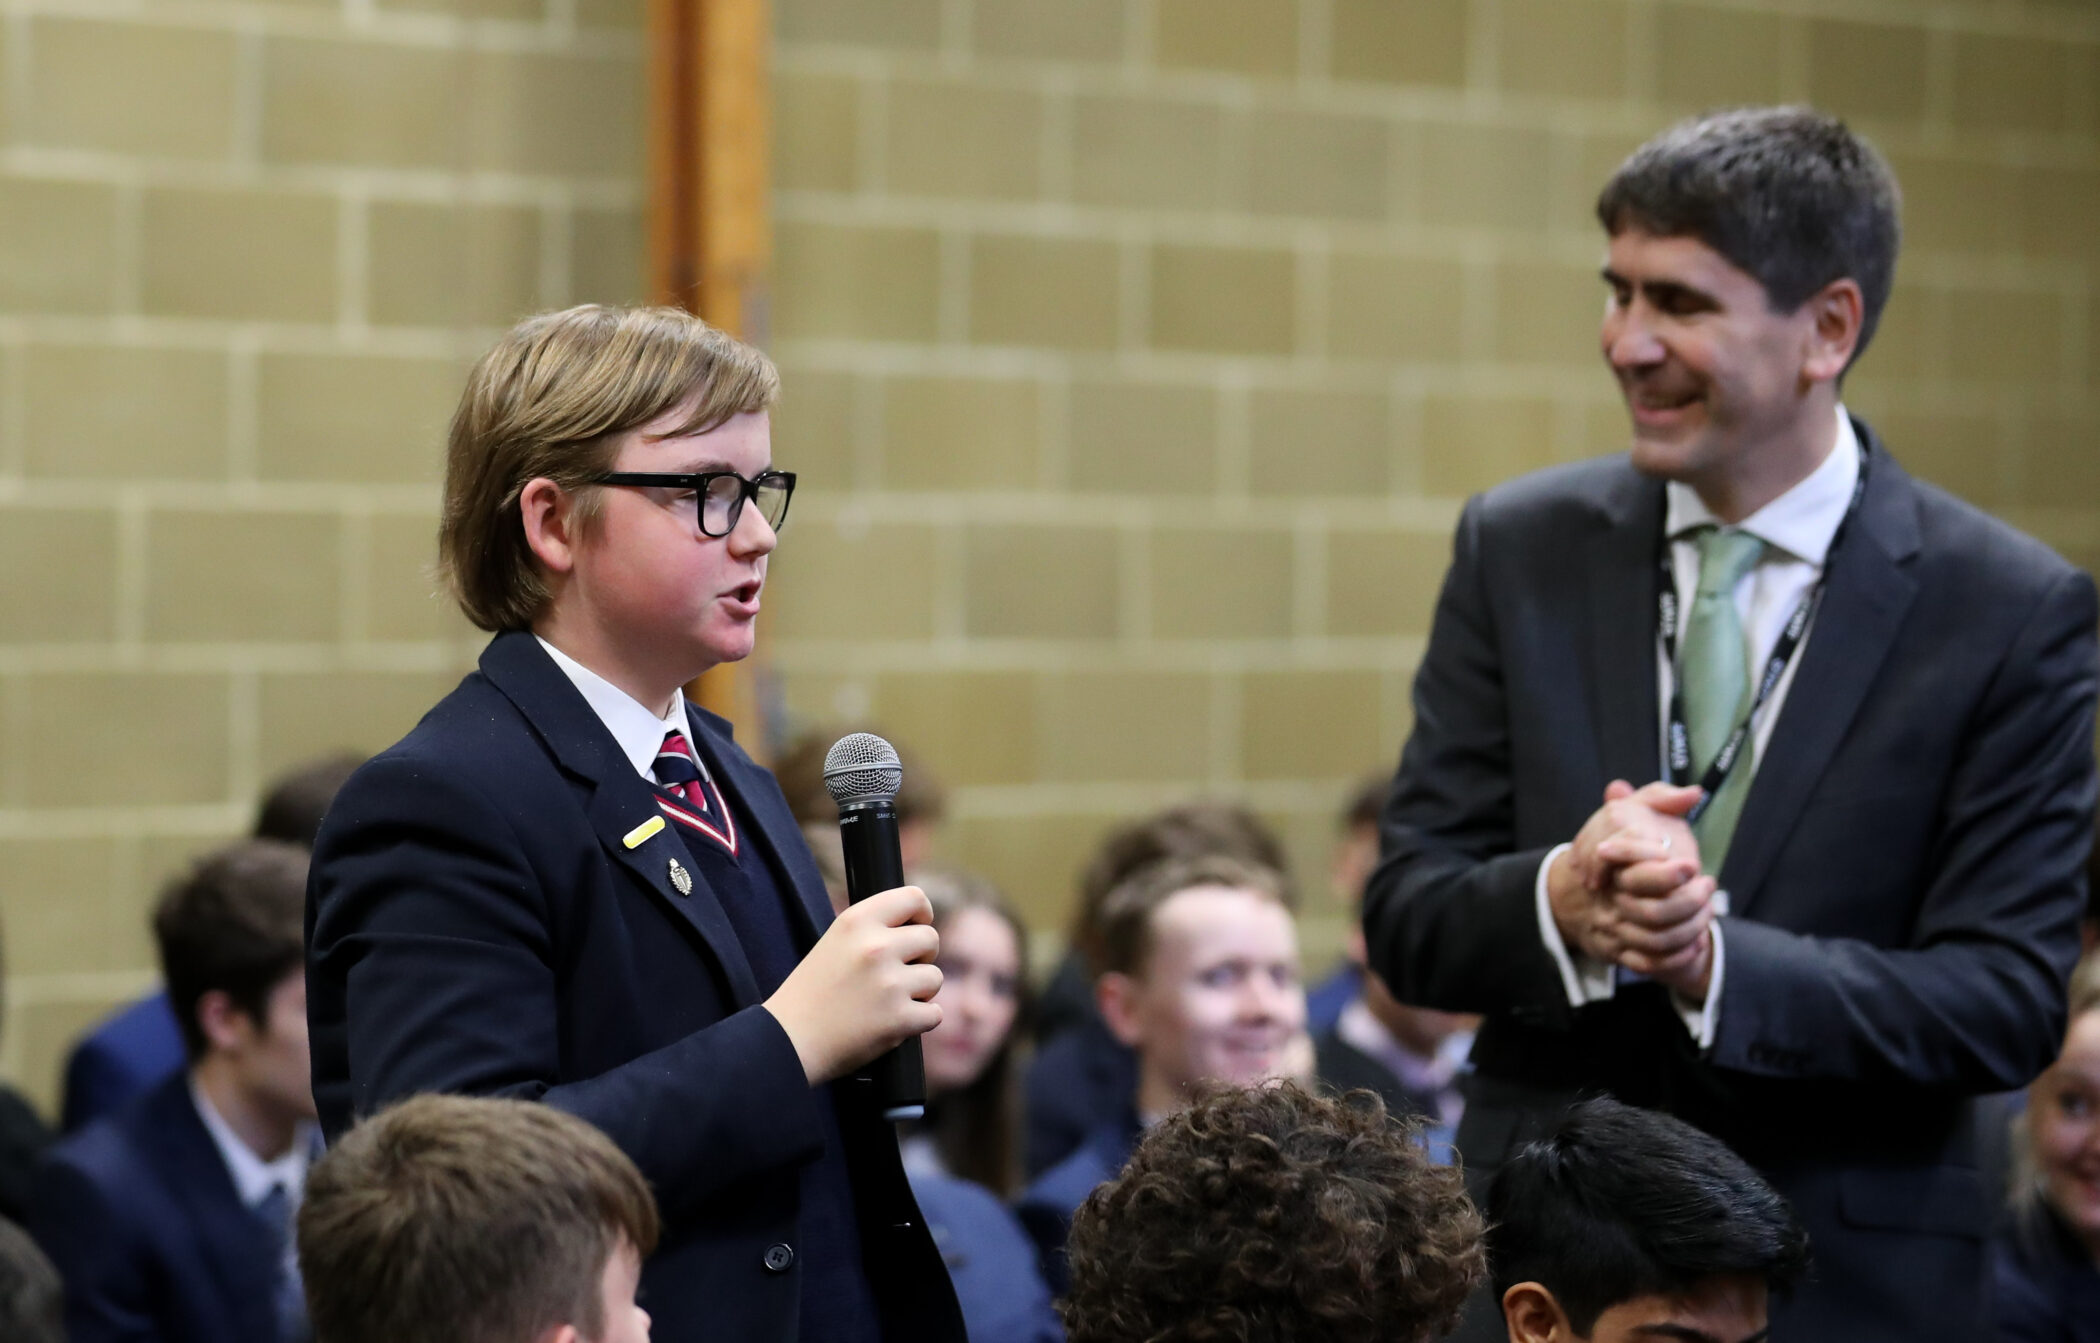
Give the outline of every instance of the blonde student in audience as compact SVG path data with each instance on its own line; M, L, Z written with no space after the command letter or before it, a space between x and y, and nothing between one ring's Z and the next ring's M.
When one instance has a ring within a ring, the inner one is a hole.
M1144 1128L1185 1107L1204 1084L1246 1085L1282 1076L1308 1081L1313 1067L1291 894L1284 877L1269 868L1222 856L1166 860L1127 879L1103 901L1097 995L1108 1030L1136 1054L1138 1077L1134 1097L1120 1118L1099 1127L1078 1150L1035 1180L1016 1207L1042 1253L1045 1272L1056 1288L1064 1285L1063 1247L1073 1212L1094 1188L1120 1171Z
M971 1343L1055 1343L1063 1336L1032 1243L1003 1201L1013 1193L1019 1177L1015 1052L1029 1008L1026 930L988 880L948 869L911 873L932 904L940 951L942 1021L922 1038L928 1101L927 1121L904 1139L904 1161L913 1192L949 1270Z
M354 1127L315 1167L298 1221L298 1247L313 1322L313 1343L649 1343L651 1322L635 1296L642 1259L654 1249L660 1230L656 1204L639 1170L611 1140L583 1120L553 1107L519 1100L424 1095L403 1102Z
M2025 1112L2015 1122L2018 1177L2010 1223L1994 1248L1995 1306L2001 1343L2100 1343L2100 956L2088 953L2071 978L2069 1025L2061 1055L2029 1088Z

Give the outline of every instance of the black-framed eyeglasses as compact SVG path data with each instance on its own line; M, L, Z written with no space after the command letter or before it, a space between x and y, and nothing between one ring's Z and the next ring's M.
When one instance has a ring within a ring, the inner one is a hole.
M794 472L767 471L750 480L731 470L692 473L610 472L591 478L593 484L661 488L686 492L697 502L696 522L703 535L718 538L728 536L737 526L746 500L753 501L770 527L777 531L783 526L796 480Z

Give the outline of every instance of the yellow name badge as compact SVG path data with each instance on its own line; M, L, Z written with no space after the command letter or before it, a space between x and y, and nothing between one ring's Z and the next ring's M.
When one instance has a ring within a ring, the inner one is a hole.
M661 816L654 816L637 826L623 837L623 844L630 850L636 848L664 829L666 824Z

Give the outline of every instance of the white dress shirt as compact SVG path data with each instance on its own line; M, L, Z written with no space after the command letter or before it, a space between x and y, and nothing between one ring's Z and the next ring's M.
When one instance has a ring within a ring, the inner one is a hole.
M293 1208L301 1201L307 1171L314 1152L315 1124L301 1121L286 1154L270 1162L259 1157L219 1114L192 1076L189 1089L195 1108L221 1156L242 1204L252 1210L262 1203L274 1189L282 1185Z
M703 777L712 778L699 752L687 717L684 694L675 695L669 714L661 717L620 688L536 635L540 644L580 692L641 776L654 782L653 765L667 733L674 730L682 734L692 748L694 760Z
M1848 509L1861 468L1861 448L1843 406L1838 407L1835 446L1809 475L1736 526L1766 542L1766 551L1735 588L1734 597L1749 649L1752 686L1799 604L1821 578L1830 547ZM1617 979L1614 966L1566 947L1552 914L1546 877L1551 864L1569 844L1551 850L1537 872L1535 900L1540 936L1556 965L1572 1006L1613 997ZM1689 609L1696 590L1699 566L1696 533L1704 527L1722 525L1689 485L1666 483L1665 534L1671 538L1670 557L1680 611ZM1681 1018L1702 1049L1712 1045L1725 978L1725 953L1722 925L1712 925L1713 964L1705 1003L1676 1000ZM1763 755L1801 659L1800 647L1753 720L1749 756L1735 767L1749 772L1737 786L1747 788ZM1660 741L1665 743L1675 672L1658 636L1656 648ZM1718 913L1728 913L1728 893L1724 889L1715 896ZM1668 778L1667 759L1659 759L1656 778ZM1801 640L1804 649L1813 632L1813 621Z

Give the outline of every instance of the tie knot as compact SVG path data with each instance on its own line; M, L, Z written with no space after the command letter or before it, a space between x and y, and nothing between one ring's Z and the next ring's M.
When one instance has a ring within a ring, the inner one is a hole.
M1695 539L1700 561L1697 592L1700 597L1728 596L1760 558L1765 544L1759 537L1739 530L1711 527L1702 530Z
M673 729L667 732L655 758L653 772L659 782L675 789L698 782L703 778L689 742L684 734Z

